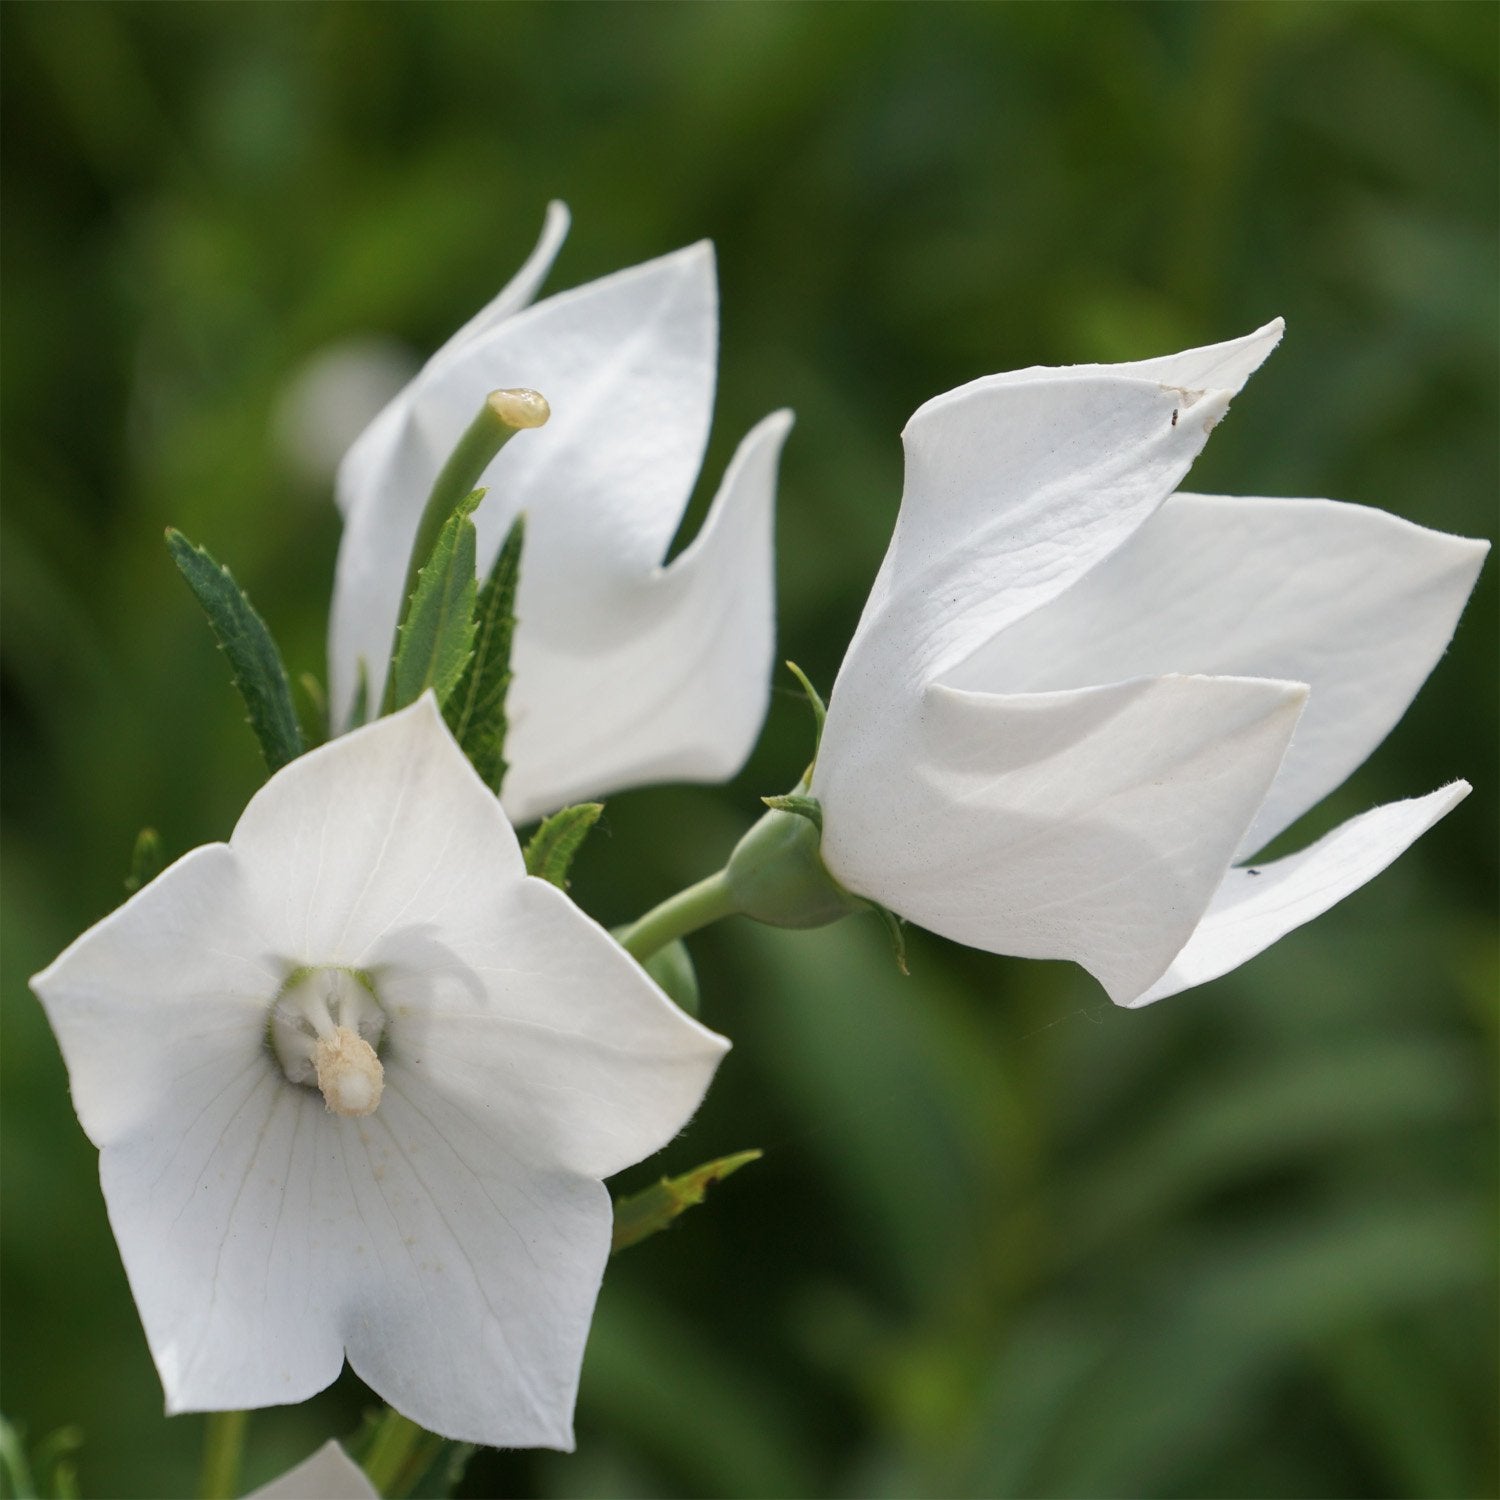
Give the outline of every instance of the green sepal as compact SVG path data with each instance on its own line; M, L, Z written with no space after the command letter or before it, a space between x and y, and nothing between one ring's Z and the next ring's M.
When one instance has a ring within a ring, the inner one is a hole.
M456 688L469 661L474 644L476 584L475 574L476 532L470 516L484 496L484 490L475 490L459 503L441 529L426 562L420 568L399 631L391 674L390 711L399 710L416 701L430 687L442 706Z
M677 1177L665 1178L642 1192L618 1199L614 1205L614 1228L610 1252L615 1253L665 1229L688 1208L702 1203L709 1187L763 1155L760 1149L751 1149L711 1161Z
M564 891L568 888L568 875L572 862L588 833L602 814L605 804L592 802L567 807L543 820L526 845L524 856L528 874L546 880Z
M268 769L273 773L303 753L304 744L293 703L287 674L279 652L266 625L227 569L173 528L166 529L167 548L204 611L231 668L234 684L247 707L249 724L256 735Z
M476 602L473 652L453 694L443 708L447 724L481 778L499 796L508 767L504 755L508 727L505 706L512 675L510 664L515 624L515 602L526 518L516 517Z
M894 959L899 972L904 976L909 977L910 973L907 962L903 920L887 908L872 901L867 901L866 905L882 922L891 941Z
M797 680L804 692L815 721L815 735L814 758L820 743L826 720L826 707L823 700L800 667L792 661L788 661L784 664Z
M149 826L140 830L134 845L130 872L124 883L127 894L133 894L141 889L157 876L163 867L164 861L161 839L157 830Z
M761 802L769 808L794 814L807 819L821 832L823 825L823 816L821 804L816 798L800 793L763 797Z
M700 991L693 962L685 944L680 938L662 947L648 957L642 965L648 974L682 1010L695 1017L700 1013Z

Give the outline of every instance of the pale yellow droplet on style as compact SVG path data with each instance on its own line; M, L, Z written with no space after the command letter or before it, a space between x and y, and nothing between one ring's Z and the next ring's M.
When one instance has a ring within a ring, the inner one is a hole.
M486 399L491 410L507 425L515 429L535 429L546 424L551 415L550 406L545 397L535 390L516 388L492 391Z

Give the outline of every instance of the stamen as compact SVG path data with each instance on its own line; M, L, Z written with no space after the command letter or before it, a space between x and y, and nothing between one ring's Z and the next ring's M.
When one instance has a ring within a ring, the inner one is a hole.
M345 1116L366 1116L378 1108L383 1088L384 1070L376 1051L384 1031L385 1015L365 978L343 968L312 968L297 972L272 1007L268 1034L274 1052L290 1083L319 1088L330 1111Z
M338 1026L329 1037L320 1038L316 1045L313 1059L319 1088L330 1111L346 1117L360 1117L373 1113L379 1104L383 1090L383 1067L371 1045L347 1026Z

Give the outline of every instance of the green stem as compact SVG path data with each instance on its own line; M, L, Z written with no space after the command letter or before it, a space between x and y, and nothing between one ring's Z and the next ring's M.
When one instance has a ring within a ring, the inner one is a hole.
M490 393L453 450L433 484L414 539L401 599L408 600L416 586L418 572L427 563L440 532L459 504L477 488L480 477L502 447L518 431L544 425L550 414L546 401L535 391L503 390Z
M729 889L726 872L721 870L672 896L633 922L619 934L619 943L641 963L673 941L725 917L736 914L739 908Z
M388 1406L376 1427L363 1463L365 1472L372 1486L382 1495L397 1493L397 1481L402 1477L413 1450L427 1435L425 1430Z
M210 1412L207 1417L199 1492L203 1500L230 1500L237 1494L237 1477L249 1413L243 1410Z

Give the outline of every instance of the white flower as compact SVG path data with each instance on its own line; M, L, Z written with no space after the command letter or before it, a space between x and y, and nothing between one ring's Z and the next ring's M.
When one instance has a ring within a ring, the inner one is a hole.
M276 1479L248 1494L244 1500L379 1500L378 1493L361 1468L350 1459L337 1441L330 1439L306 1459Z
M81 1124L96 1146L111 1221L172 1412L296 1403L331 1383L345 1359L377 1393L425 1428L490 1445L568 1446L580 1359L611 1236L611 1201L600 1180L662 1147L694 1111L728 1043L680 1013L608 936L554 887L528 876L511 826L450 737L431 697L293 761L255 794L228 842L195 849L81 938L32 981L61 1043Z
M1030 370L984 378L923 405L905 428L906 486L891 545L835 686L811 789L824 806L823 859L844 886L958 942L1011 955L1078 960L1119 1004L1138 1005L1224 974L1373 877L1469 791L1465 782L1358 816L1301 853L1261 866L1237 867L1338 786L1389 732L1447 645L1488 545L1433 532L1375 510L1321 500L1236 499L1171 493L1235 394L1280 338L1279 321L1241 340L1134 364Z
M517 609L504 806L518 824L570 802L653 781L726 779L740 769L765 716L773 646L772 512L778 455L792 418L784 411L768 416L741 442L700 533L679 557L662 566L702 463L713 403L717 346L717 302L712 247L705 242L529 306L567 231L567 211L553 203L538 248L511 282L442 348L351 448L339 472L338 495L345 517L329 635L331 702L336 725L350 713L363 660L372 706L379 705L413 539L433 480L490 389L532 387L547 397L553 416L546 429L506 445L482 477L489 494L476 516L480 573L487 572L514 517L524 510L527 526Z

